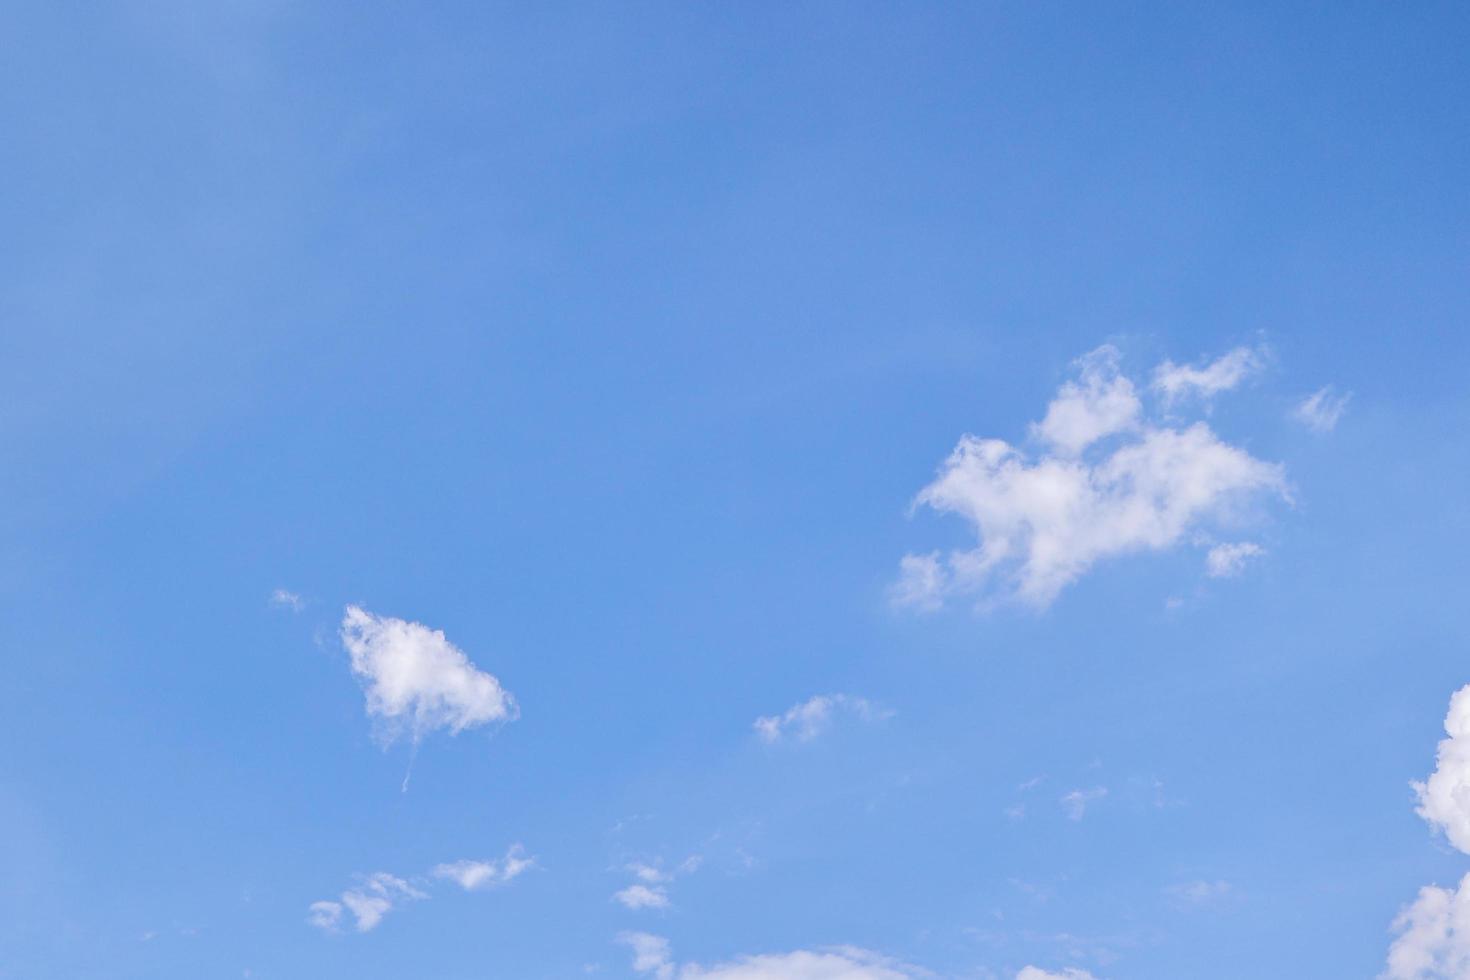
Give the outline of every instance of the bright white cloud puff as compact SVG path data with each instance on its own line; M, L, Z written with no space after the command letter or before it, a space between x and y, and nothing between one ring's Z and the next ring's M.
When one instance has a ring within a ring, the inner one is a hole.
M1288 496L1283 469L1222 441L1203 421L1181 426L1145 418L1134 387L1119 371L1117 350L1105 346L1079 360L1079 381L1064 383L1040 424L1031 427L1041 451L1033 457L1004 441L964 435L931 484L919 493L914 504L961 516L973 526L980 541L974 549L905 557L891 595L896 603L922 610L935 610L948 598L967 595L985 602L1011 598L1042 609L1099 561L1132 553L1166 550L1184 541L1206 523L1229 515L1233 509L1263 495ZM1238 352L1204 368L1181 368L1166 363L1154 386L1176 398L1191 389L1210 394L1234 385L1253 361Z
M1462 980L1470 975L1470 874L1454 890L1433 886L1422 887L1416 900L1402 911L1393 924L1393 931L1397 934L1390 948L1386 970L1380 976L1382 980Z
M814 738L830 728L836 714L847 713L867 723L891 716L891 712L878 710L866 699L839 693L815 696L790 708L784 714L758 717L752 725L762 741L772 743L788 738L804 741Z
M1418 800L1417 813L1433 827L1442 832L1451 844L1460 851L1470 854L1470 685L1466 685L1452 696L1444 725L1448 737L1438 743L1436 770L1425 781L1412 783Z
M513 698L493 675L480 670L439 631L411 621L376 615L356 606L347 606L341 626L341 639L350 657L351 668L364 687L367 713L379 723L382 736L389 742L406 733L416 742L426 734L440 728L452 734L491 722L513 720L519 712Z
M1240 574L1251 559L1264 555L1264 548L1252 542L1240 542L1216 545L1209 550L1206 557L1207 574L1217 578L1232 577Z

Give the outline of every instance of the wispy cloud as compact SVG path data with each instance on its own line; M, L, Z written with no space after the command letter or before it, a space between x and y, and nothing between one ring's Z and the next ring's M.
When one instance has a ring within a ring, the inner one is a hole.
M278 608L288 609L294 612L299 612L306 606L303 598L298 594L282 588L276 588L269 597L270 604Z
M633 971L651 976L658 980L670 980L677 975L682 980L913 980L928 976L927 972L865 949L847 946L769 954L747 955L726 963L707 966L691 963L675 965L668 939L642 932L624 932L617 939L633 951Z
M367 932L377 927L388 913L406 902L428 900L431 894L426 890L435 879L452 881L468 892L507 883L534 865L534 858L526 857L519 845L513 845L502 860L496 861L480 861L464 860L437 865L427 876L408 880L383 871L360 877L357 884L343 891L336 899L315 901L308 908L307 923L328 932L337 932L349 915L357 932Z
M1134 386L1120 371L1117 349L1104 346L1079 361L1079 380L1064 385L1033 432L1043 450L1034 459L1005 441L965 435L940 469L937 478L920 492L914 504L962 517L972 525L980 541L972 550L905 555L890 596L896 604L922 610L937 610L947 598L970 595L986 600L1013 598L1037 608L1045 607L1100 560L1126 554L1170 549L1206 523L1228 514L1233 506L1263 495L1287 496L1284 470L1223 441L1202 421L1183 427L1145 418ZM1203 369L1184 369L1166 364L1154 384L1167 391L1221 392L1237 382L1250 358L1230 356Z
M1206 568L1209 576L1218 578L1235 576L1241 573L1249 561L1264 554L1264 549L1257 544L1249 542L1219 544L1211 548L1206 555Z
M1352 393L1336 393L1332 386L1326 386L1301 401L1293 411L1293 417L1314 432L1325 433L1333 430L1345 412Z
M1089 806L1107 797L1109 792L1106 787L1096 787L1089 789L1079 789L1071 791L1061 797L1060 802L1070 820L1079 821L1083 818Z
M466 891L483 889L506 884L535 865L534 859L525 856L522 846L517 843L509 849L504 857L498 860L463 860L438 865L432 870L433 877L455 881Z
M1251 375L1256 373L1265 365L1265 352L1261 349L1238 347L1213 361L1199 366L1178 365L1167 359L1155 368L1152 387L1161 393L1169 403L1191 396L1207 400L1216 395L1234 388Z
M879 721L892 716L892 711L880 709L864 698L839 693L815 696L788 709L783 714L758 717L752 724L761 740L771 743L790 738L800 741L806 741L816 737L830 728L837 714L844 713L864 722Z

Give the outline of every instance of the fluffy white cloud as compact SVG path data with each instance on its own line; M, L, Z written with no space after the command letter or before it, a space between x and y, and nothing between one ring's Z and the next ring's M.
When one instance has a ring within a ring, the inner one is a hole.
M1079 381L1064 383L1051 403L1042 422L1033 424L1032 433L1064 455L1075 455L1099 439L1135 427L1142 408L1132 383L1118 371L1119 351L1110 345L1106 345L1079 359Z
M829 728L836 713L840 711L848 713L865 722L880 720L890 716L891 712L879 710L864 698L840 694L815 696L790 708L781 715L757 717L753 725L760 738L767 742L775 742L790 736L800 741L810 740Z
M1209 550L1206 557L1207 573L1212 577L1230 577L1240 574L1249 560L1264 554L1264 549L1255 543L1247 542L1218 544Z
M1096 980L1093 974L1085 970L1074 968L1065 968L1058 972L1050 972L1034 966L1026 966L1016 976L1015 980Z
M354 917L356 931L365 933L376 927L387 913L399 902L427 898L427 895L402 879L388 873L380 872L367 877L360 886L343 892L339 901L318 901L309 906L308 922L316 927L331 931L337 929L344 909Z
M503 858L497 861L464 860L437 865L431 873L437 878L453 880L466 890L476 890L506 884L534 865L534 858L525 857L522 847L518 844L512 846Z
M1263 356L1257 351L1240 346L1208 364L1200 367L1177 365L1167 359L1155 369L1152 385L1169 403L1190 395L1206 399L1235 387L1263 366Z
M671 980L676 976L681 980L916 980L923 972L872 952L852 947L836 947L817 951L801 950L776 954L765 954L742 957L730 962L707 967L696 964L674 965L667 939L643 933L622 933L618 939L632 948L634 955L633 970L650 974L658 980Z
M1452 697L1444 724L1448 737L1438 743L1436 770L1424 781L1411 783L1418 799L1417 813L1433 827L1443 832L1451 844L1461 851L1470 854L1470 684L1458 690Z
M895 602L923 609L937 608L947 596L961 595L1012 597L1042 608L1101 559L1173 547L1201 525L1228 514L1233 505L1263 494L1287 495L1283 469L1224 442L1202 421L1181 428L1145 422L1122 408L1133 390L1117 372L1116 353L1106 349L1082 359L1080 382L1064 386L1036 431L1049 448L1035 459L1004 441L966 435L914 503L966 518L979 536L977 548L939 555L906 555L891 594ZM1172 369L1199 373L1212 381L1171 381L1172 388L1220 386L1229 373L1212 366L1205 369ZM1117 435L1120 441L1085 455L1077 455L1105 435Z
M1386 970L1380 975L1382 980L1463 980L1470 975L1470 875L1466 875L1455 890L1432 886L1421 888L1416 900L1402 911L1392 925L1397 935L1390 948Z
M1315 432L1324 433L1333 430L1346 410L1351 394L1337 394L1330 385L1310 395L1297 405L1293 413L1297 420Z
M1109 791L1106 787L1096 787L1084 790L1080 789L1069 792L1062 797L1060 801L1067 813L1068 818L1074 821L1081 821L1089 805L1106 797Z
M447 640L443 632L397 618L375 615L356 606L347 606L341 626L341 639L350 657L352 670L364 685L368 714L378 720L388 742L406 732L416 741L431 730L444 729L452 734L490 722L514 719L518 715L515 701L494 676L476 668L464 653Z

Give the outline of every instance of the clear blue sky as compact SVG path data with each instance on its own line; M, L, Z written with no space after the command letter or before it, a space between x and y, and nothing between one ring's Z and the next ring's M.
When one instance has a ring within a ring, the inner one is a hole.
M1424 885L1454 886L1470 863L1417 815L1411 782L1432 772L1449 696L1470 678L1466 585L1470 333L1470 9L1462 4L358 4L12 2L0 14L0 251L0 978L833 978L1089 976L1104 980L1375 977L1384 968L1394 919ZM1106 392L1125 409L1080 449L1048 407L1071 392L1093 419ZM1176 475L1217 457L1212 476L1155 486L1155 445L1194 432ZM940 469L965 434L1007 442L1009 478L972 455ZM1092 495L1062 515L1041 505L1064 475ZM385 671L409 648L428 658L388 691Z

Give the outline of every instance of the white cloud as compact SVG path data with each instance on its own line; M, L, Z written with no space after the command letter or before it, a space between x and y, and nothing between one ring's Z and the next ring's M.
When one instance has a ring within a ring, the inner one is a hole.
M534 858L524 857L521 845L513 845L504 857L498 861L461 860L436 866L431 873L436 877L453 880L466 890L476 890L506 884L534 865Z
M1466 875L1455 891L1431 885L1421 888L1416 900L1399 914L1391 927L1398 934L1391 945L1386 969L1380 976L1382 980L1463 980L1470 975L1470 875Z
M787 736L802 741L810 740L829 728L837 711L844 711L867 723L891 716L891 712L879 710L864 698L839 693L815 696L790 708L781 715L757 717L753 725L760 738L767 742L776 742Z
M1082 819L1089 805L1106 797L1109 791L1106 787L1097 787L1086 790L1074 790L1064 795L1060 800L1062 806L1066 809L1068 818L1074 821L1078 821Z
M1101 438L1133 428L1137 422L1141 407L1132 383L1118 371L1119 351L1110 345L1105 345L1078 360L1079 382L1065 382L1051 403L1043 420L1032 426L1033 434L1051 445L1060 453L1073 456Z
M269 600L272 605L282 608L287 608L294 612L300 612L304 607L305 603L301 596L283 588L277 588L272 593Z
M1209 550L1206 557L1207 574L1212 577L1232 577L1241 573L1249 560L1264 554L1264 549L1255 543L1247 542L1218 544Z
M633 950L633 960L632 967L635 972L652 974L658 980L668 980L675 974L668 939L641 932L624 932L619 935L618 940Z
M424 878L415 878L412 882L385 872L378 872L360 879L360 884L341 893L337 900L325 900L312 903L308 909L307 923L329 932L336 932L346 912L351 914L357 932L367 932L376 927L388 913L403 902L431 898L420 886L428 887ZM437 865L430 873L433 878L453 881L468 891L507 883L534 865L534 858L524 857L520 845L513 845L501 861L461 861Z
M1098 980L1090 972L1076 968L1065 968L1058 972L1050 972L1034 966L1026 966L1016 976L1015 980Z
M406 731L416 741L431 730L444 729L452 734L490 722L514 719L518 713L515 701L494 676L480 670L438 630L397 618L380 617L355 606L347 606L341 626L341 639L351 658L351 668L365 687L367 713L381 722L384 739L391 741Z
M309 924L328 931L335 930L339 923L343 909L341 904L336 901L316 901L310 905L307 920Z
M1451 844L1461 851L1470 854L1470 685L1466 685L1452 696L1444 724L1448 737L1438 743L1436 770L1424 781L1411 783L1418 799L1417 813L1433 827L1443 832Z
M933 610L947 597L959 595L1011 598L1042 608L1100 560L1132 553L1169 549L1201 525L1229 515L1233 506L1264 494L1287 496L1283 469L1224 442L1202 421L1181 428L1141 421L1117 407L1125 401L1114 352L1106 348L1082 360L1082 383L1064 386L1036 433L1053 447L1034 460L1003 440L963 436L933 482L919 493L914 503L963 517L974 527L980 541L974 549L954 552L942 560L937 554L905 556L891 595L896 604ZM1120 444L1086 458L1076 455L1103 434L1127 433ZM1200 371L1220 384L1216 365Z
M386 914L402 901L424 899L427 895L404 880L388 873L380 872L367 877L360 886L343 892L339 901L318 901L309 906L308 923L329 931L335 930L340 922L344 908L354 916L356 931L368 932L378 925Z
M1293 415L1299 422L1316 432L1325 433L1333 430L1344 413L1352 393L1337 394L1331 386L1326 386L1304 399L1294 410Z
M660 886L651 886L639 883L629 886L615 893L613 898L630 910L638 910L648 908L663 909L669 907L669 900L665 889Z
M706 967L691 963L675 966L667 939L645 933L622 933L618 940L632 948L634 955L633 968L636 972L652 974L657 980L671 980L676 976L681 980L915 980L926 973L869 951L853 947L836 947L820 950L798 950L785 953L744 956L730 962Z
M1263 366L1263 358L1260 352L1244 347L1238 347L1203 367L1177 365L1167 359L1155 369L1152 387L1162 393L1166 401L1171 403L1189 395L1196 395L1206 400L1217 394L1232 389Z

